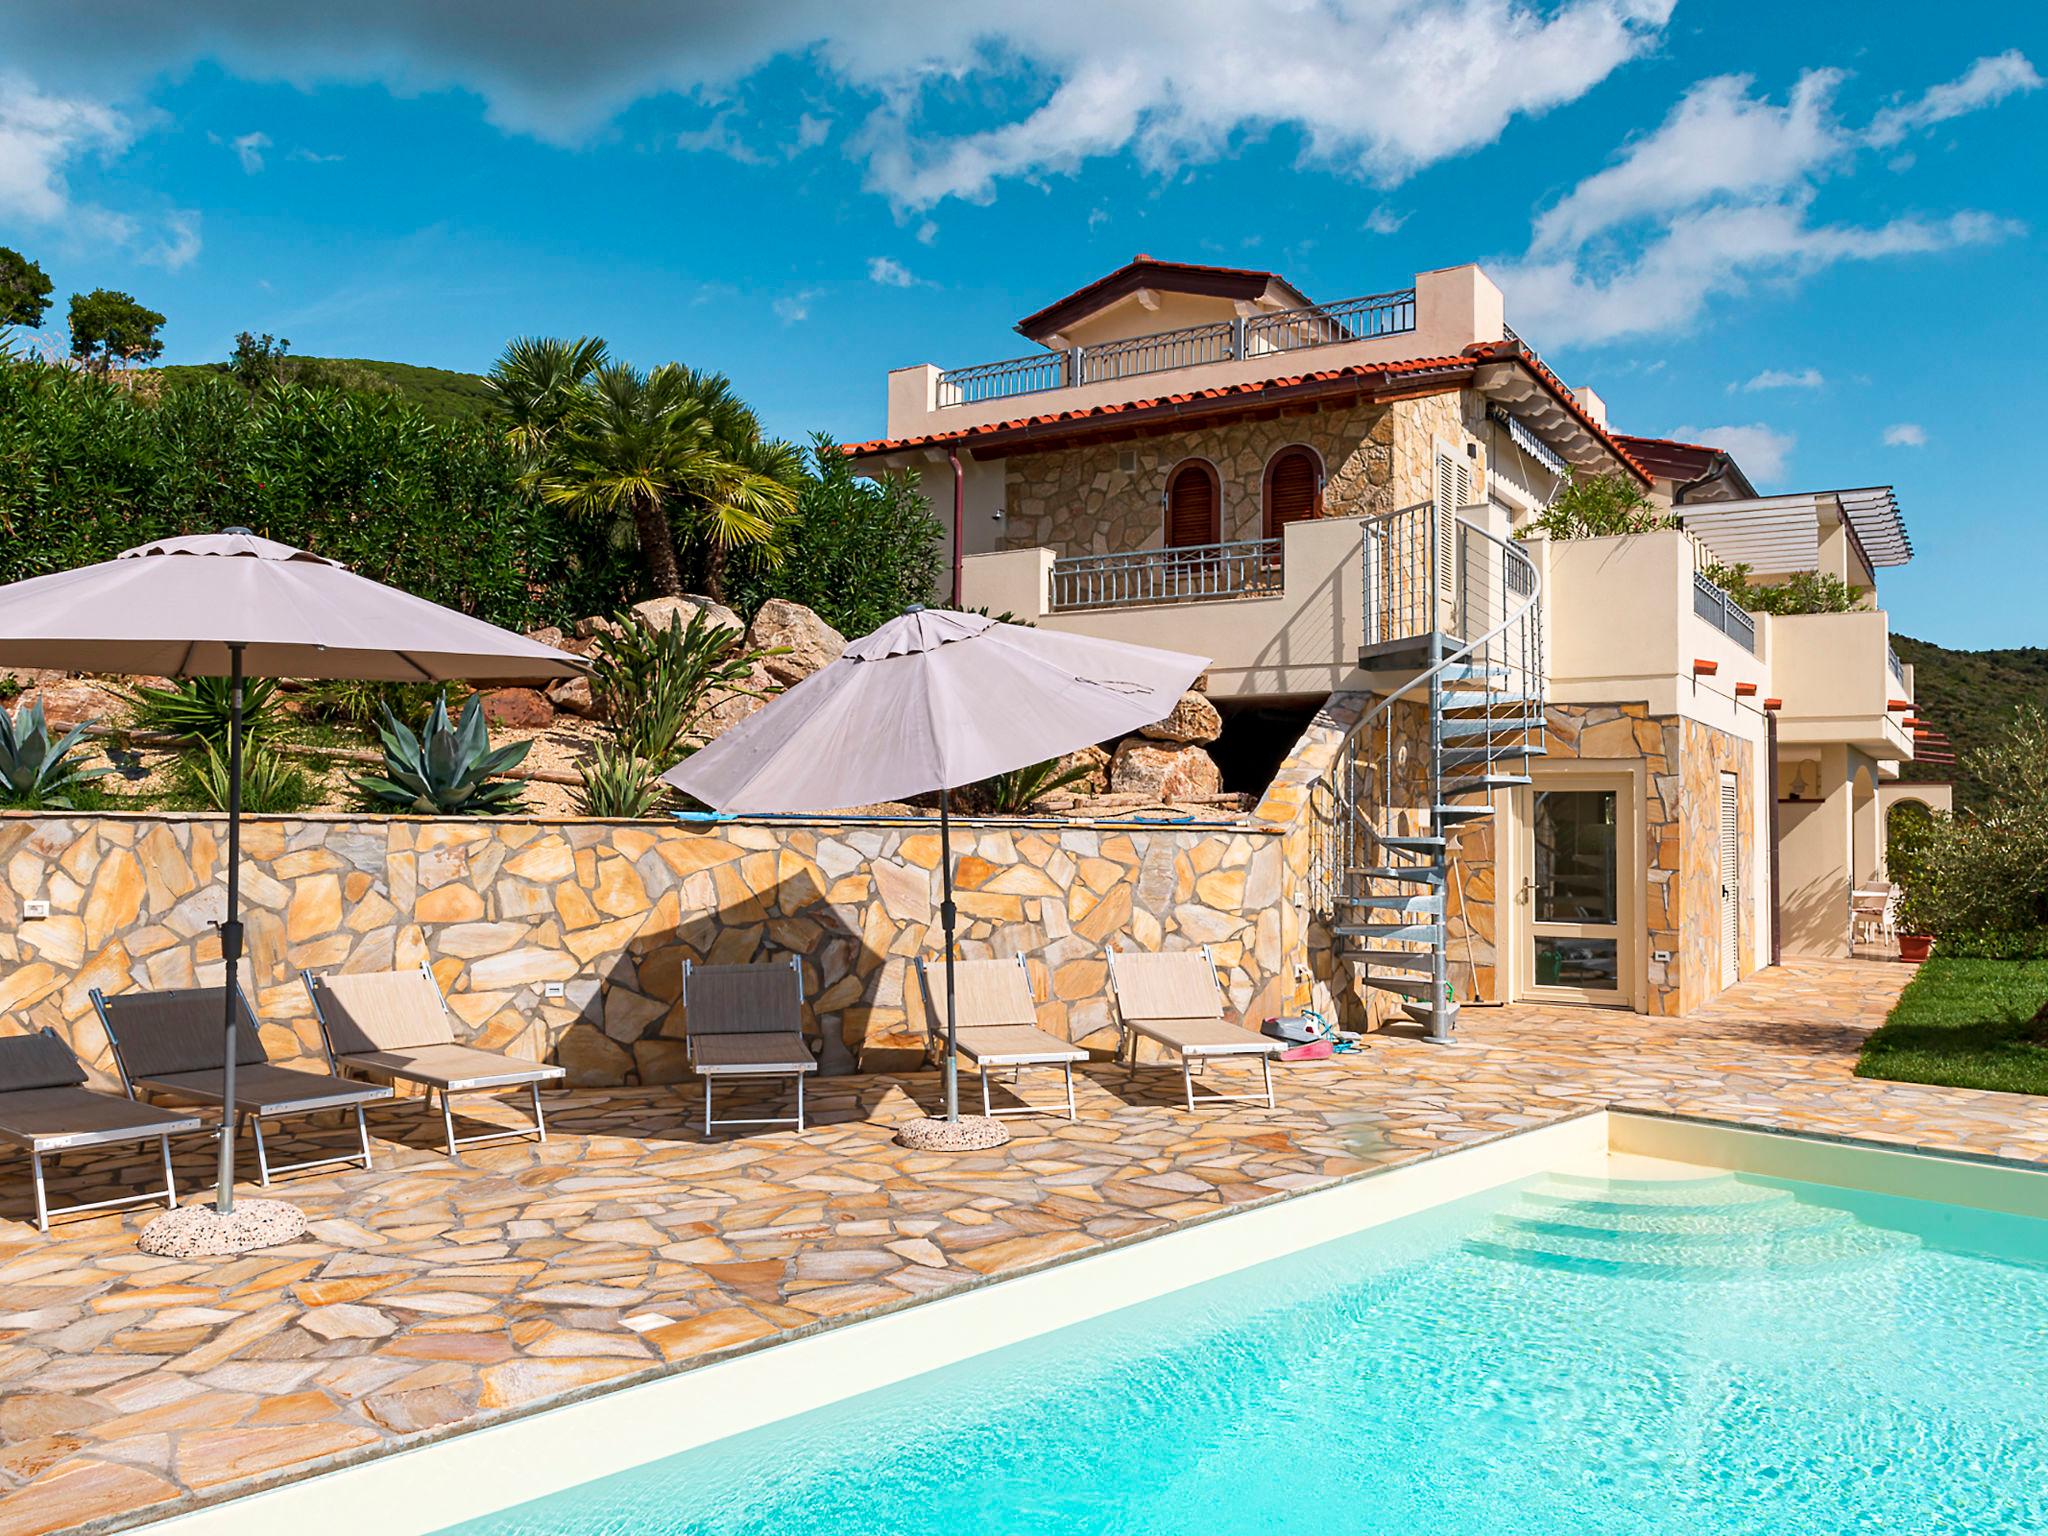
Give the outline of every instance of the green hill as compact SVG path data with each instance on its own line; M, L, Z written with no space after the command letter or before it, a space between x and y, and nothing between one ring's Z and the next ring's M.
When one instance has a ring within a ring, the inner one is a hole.
M363 388L399 394L436 418L448 421L485 420L497 409L484 379L479 375L419 365L369 359L327 358L293 355L285 363L292 376L305 384ZM168 366L159 370L168 382L228 372L226 363Z
M1954 764L1910 764L1902 774L1907 781L1954 779L1958 808L1977 808L1985 804L1986 788L1974 775L1968 758L1973 748L1986 745L2009 724L2017 707L2028 702L2048 712L2048 648L2022 648L1976 651L1954 650L1895 633L1892 639L1902 661L1915 668L1915 701L1917 715L1954 739L1958 761Z

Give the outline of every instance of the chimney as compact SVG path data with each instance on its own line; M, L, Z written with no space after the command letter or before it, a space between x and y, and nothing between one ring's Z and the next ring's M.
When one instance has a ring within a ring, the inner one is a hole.
M1605 401L1591 386L1581 386L1574 391L1575 397L1586 413L1603 429L1608 428L1608 413Z

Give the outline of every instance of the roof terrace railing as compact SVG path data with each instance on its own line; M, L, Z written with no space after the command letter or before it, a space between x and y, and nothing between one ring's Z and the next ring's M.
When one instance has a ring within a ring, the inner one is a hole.
M1055 612L1270 595L1283 591L1283 550L1280 538L1272 538L1060 558L1053 564L1051 604Z
M1115 381L1222 361L1271 355L1409 332L1415 328L1415 289L1394 292L1204 324L950 370L939 374L936 404L941 407L971 404L1081 385Z
M1693 580L1695 613L1752 654L1756 654L1756 627L1754 617L1740 606L1731 595L1701 572L1695 571Z
M1894 646L1888 640L1887 645L1887 658L1890 676L1903 687L1905 680L1903 664Z

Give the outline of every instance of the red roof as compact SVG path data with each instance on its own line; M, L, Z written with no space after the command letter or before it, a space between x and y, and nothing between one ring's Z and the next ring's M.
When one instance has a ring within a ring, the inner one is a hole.
M958 446L978 441L994 446L1013 440L1047 435L1046 428L1104 421L1114 417L1180 416L1208 405L1232 414L1268 401L1338 392L1345 385L1376 378L1388 384L1436 373L1470 372L1483 362L1516 362L1530 371L1589 432L1646 484L1653 478L1614 435L1598 424L1540 359L1516 342L1475 344L1463 354L1356 365L1081 408L1037 414L945 432L840 445L840 453L858 458L936 446Z
M1740 496L1755 496L1755 490L1739 466L1725 450L1708 445L1629 434L1617 434L1618 440L1627 447L1634 458L1655 475L1680 485L1710 477L1723 467L1732 471Z
M1276 283L1306 307L1309 299L1278 274L1261 270L1156 260L1141 252L1132 261L1019 321L1014 329L1035 341L1055 334L1068 324L1142 288L1250 301L1261 295Z

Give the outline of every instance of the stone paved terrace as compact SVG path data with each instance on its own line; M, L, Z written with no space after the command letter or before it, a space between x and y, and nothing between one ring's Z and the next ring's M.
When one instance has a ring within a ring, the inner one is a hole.
M687 1125L695 1097L680 1089L574 1090L557 1098L552 1140L471 1149L460 1166L440 1155L416 1103L388 1106L379 1117L381 1168L299 1176L285 1187L315 1218L309 1241L213 1266L143 1257L133 1237L151 1213L74 1218L45 1240L19 1219L0 1220L0 1536L124 1524L510 1413L1045 1264L1241 1206L1610 1104L2048 1162L2048 1115L2039 1099L1862 1082L1849 1075L1858 1039L1881 1018L1909 973L1899 965L1841 961L1768 971L1684 1022L1567 1009L1470 1010L1454 1049L1381 1036L1356 1056L1284 1069L1279 1110L1235 1104L1190 1115L1176 1107L1177 1076L1098 1065L1087 1070L1081 1121L1010 1121L1017 1140L987 1155L945 1158L897 1149L889 1128L936 1094L936 1075L821 1082L814 1129L705 1141ZM83 1198L122 1170L83 1163L62 1173L55 1194ZM12 1159L0 1166L0 1211L14 1219L28 1206L25 1170ZM203 1182L207 1148L193 1141L181 1159L188 1188ZM672 1320L637 1332L623 1321L649 1312Z

